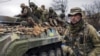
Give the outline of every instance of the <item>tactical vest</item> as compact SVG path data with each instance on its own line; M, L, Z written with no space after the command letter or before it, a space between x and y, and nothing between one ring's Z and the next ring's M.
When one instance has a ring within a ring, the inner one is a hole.
M74 34L70 33L70 30L69 32L68 36L69 34L69 36L65 38L68 42L65 44L71 47L73 49L74 48L79 50L76 50L84 54L81 55L83 56L87 56L88 53L93 50L94 46L92 37L90 37L88 27L86 23L85 26L86 27L82 28L84 29ZM74 49L73 51L75 52ZM79 54L79 56L80 56L80 55Z

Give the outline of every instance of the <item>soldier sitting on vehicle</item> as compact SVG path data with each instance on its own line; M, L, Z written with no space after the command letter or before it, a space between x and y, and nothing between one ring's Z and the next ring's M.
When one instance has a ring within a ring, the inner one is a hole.
M31 13L30 8L23 3L22 2L21 7L22 9L21 14L20 14L17 16L22 18L17 21L23 21L24 20L25 22L30 15L31 17Z
M44 11L42 14L42 15L41 19L42 23L47 22L49 21L48 16L49 18L48 11Z
M57 15L55 11L54 11L52 7L49 8L49 13L47 14L49 14L48 18L50 25L54 27L55 26L57 26L57 20L56 22L57 16Z
M58 20L58 23L61 24L62 28L65 24L65 14L63 13L61 14L60 15L60 16Z
M64 34L67 26L65 18L65 14L63 12L58 18L57 20L56 20L58 24L57 29L58 27L58 33L59 31L60 35L66 35Z
M41 5L42 15L40 20L43 22L41 23L46 22L47 22L48 18L48 11L49 10L45 9L45 5Z
M97 46L95 46L99 44L100 46L100 41L97 35L95 28L91 25L84 21L84 19L82 19L83 15L82 14L82 10L80 8L76 7L71 9L69 14L67 15L69 16L71 21L67 29L68 29L65 37L63 41L62 40L63 44L62 42L62 48L65 53L67 53L67 56L97 56L99 55L96 55L97 49L96 51Z
M33 19L36 23L39 23L39 18L37 16L38 12L37 14L37 8L38 8L36 4L32 2L30 2L29 5L31 11L31 15Z

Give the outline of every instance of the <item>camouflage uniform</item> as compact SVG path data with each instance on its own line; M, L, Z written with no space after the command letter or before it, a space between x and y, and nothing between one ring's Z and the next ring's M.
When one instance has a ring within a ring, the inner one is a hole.
M35 16L39 19L40 19L42 12L43 11L39 8L38 8L37 4L36 6L33 2L30 2L30 8L33 16Z
M25 21L26 21L26 20L30 15L31 17L31 12L29 7L22 3L21 6L22 10L21 13L20 17L21 15L21 18L25 18L26 19L21 19Z
M48 20L48 15L49 17L48 12L47 10L45 11L43 11L41 18L42 23L43 22L47 22Z
M41 21L43 22L47 22L48 16L48 10L44 8L46 7L43 5L41 7L42 12Z
M60 13L60 17L61 18L57 19L58 24L60 24L63 28L65 26L65 22L66 22L65 18L65 14L63 12L61 15Z
M54 11L52 7L49 8L48 19L51 26L57 26L57 20L56 22L57 16L57 15L55 11Z
M82 18L79 22L74 25L70 23L68 27L67 33L65 38L63 39L62 40L63 43L62 46L63 51L67 53L68 51L69 55L70 56L98 56L96 54L98 47L97 47L100 43L100 41L97 35L95 28L91 25L87 23L86 23ZM78 13L81 13L81 9L76 7L77 8L73 8L72 7L71 12L68 16L74 15ZM81 15L82 17L82 14Z
M35 10L37 10L37 5L36 5L32 2L31 1L29 5L31 10L31 11L33 15L35 14Z
M36 6L33 2L30 2L31 15L32 15L33 20L37 23L39 23L40 15L41 15L39 11L38 10L37 4Z

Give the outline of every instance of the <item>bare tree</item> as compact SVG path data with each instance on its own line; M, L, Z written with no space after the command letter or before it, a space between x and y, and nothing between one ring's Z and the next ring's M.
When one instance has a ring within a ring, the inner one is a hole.
M100 30L99 27L100 29L100 1L99 0L95 0L93 4L91 5L86 5L82 6L84 7L87 14L87 18L89 19L87 19L89 23L90 23L98 30ZM95 21L95 22L94 23L94 21Z
M52 6L54 10L55 8L56 11L60 10L61 12L65 12L65 9L67 12L67 0L53 0Z

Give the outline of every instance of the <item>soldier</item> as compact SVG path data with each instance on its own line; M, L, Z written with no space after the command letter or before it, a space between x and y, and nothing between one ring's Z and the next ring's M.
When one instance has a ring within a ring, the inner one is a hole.
M32 13L34 16L37 9L37 5L36 5L32 2L29 3L29 5Z
M63 13L61 14L60 15L60 16L57 20L58 24L60 24L63 28L65 24L65 14Z
M28 21L22 21L21 24L22 26L29 27L33 27L37 24L36 23L33 19L32 17L28 17L27 20Z
M36 5L32 2L29 3L29 4L31 12L32 17L35 22L38 23L39 23L39 20L37 16L38 12L37 14L37 5Z
M66 52L67 54L67 56L97 56L96 53L96 47L97 49L96 44L97 46L99 42L100 45L100 42L98 41L100 41L97 35L95 28L91 25L84 21L85 20L81 18L83 17L81 8L76 7L71 9L69 15L68 13L68 17L69 17L71 21L68 27L67 31L66 36L62 41L62 48L65 54Z
M47 13L46 11L42 13L41 19L42 23L49 21L48 20L48 16L49 18L48 11Z
M66 31L66 25L68 25L64 22L66 22L65 17L65 13L64 12L59 15L59 18L56 19L58 25L57 28L60 35L64 35L65 29Z
M55 26L57 26L57 22L56 21L57 15L55 11L54 11L52 7L49 8L48 18L50 25L54 27Z
M45 7L45 5L41 5L41 7L42 11L46 10Z
M36 17L38 19L40 19L42 14L42 12L41 8L40 8L32 2L30 2L30 8L32 12L32 15Z
M26 6L23 2L21 5L22 10L20 15L19 15L22 19L23 17L22 22L24 20L25 22L30 15L31 17L31 12L28 6Z
M42 22L46 22L48 18L48 11L49 10L45 9L45 5L41 5L42 14L41 19Z
M41 8L37 8L37 12L36 16L40 19L41 19L42 13L43 12Z

